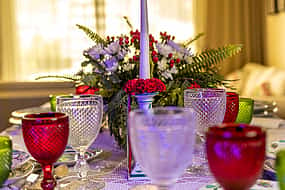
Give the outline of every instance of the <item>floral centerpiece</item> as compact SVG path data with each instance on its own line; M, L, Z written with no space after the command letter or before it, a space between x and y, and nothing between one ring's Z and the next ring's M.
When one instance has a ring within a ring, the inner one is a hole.
M195 53L191 51L190 45L201 36L201 34L181 44L175 43L175 36L170 35L165 32L160 32L160 39L155 39L153 35L149 35L150 78L156 78L148 81L143 80L139 80L140 32L132 29L131 23L127 22L131 29L130 34L123 34L119 36L112 36L102 37L83 25L76 25L94 41L94 45L82 53L85 59L81 64L82 68L78 73L73 76L45 76L39 78L52 77L56 77L65 78L74 81L77 87L77 92L82 91L101 94L104 98L107 107L106 112L108 116L108 124L111 132L114 136L120 146L125 147L127 142L126 137L127 101L128 93L132 94L157 91L161 92L155 98L153 104L162 106L169 105L183 106L183 91L188 88L199 87L217 87L219 86L230 87L230 81L225 80L223 76L219 74L219 63L226 58L234 55L241 51L241 45L228 45L215 49L207 49L199 53ZM135 100L131 106L135 107Z

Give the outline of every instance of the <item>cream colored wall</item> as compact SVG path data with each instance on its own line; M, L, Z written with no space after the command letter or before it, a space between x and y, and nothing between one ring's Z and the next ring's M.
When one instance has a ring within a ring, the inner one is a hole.
M267 49L266 47L267 55L267 64L271 66L276 66L280 68L285 68L285 12L282 12L282 13L274 15L268 15L266 19L267 23L266 35L267 41Z

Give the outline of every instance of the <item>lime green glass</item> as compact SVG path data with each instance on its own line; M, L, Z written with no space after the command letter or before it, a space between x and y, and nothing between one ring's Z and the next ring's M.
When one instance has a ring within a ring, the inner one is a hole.
M11 169L12 161L12 140L7 136L0 136L0 188L2 185L8 177Z
M279 186L280 190L285 190L285 150L281 150L277 153L276 157L276 161L275 166L277 174L277 178L279 183Z
M51 110L52 112L56 112L56 97L61 96L67 96L68 97L72 94L64 94L52 95L53 94L49 95L49 99Z
M239 98L239 109L237 117L235 122L238 123L244 123L249 124L251 122L253 113L254 104L254 100L250 98Z

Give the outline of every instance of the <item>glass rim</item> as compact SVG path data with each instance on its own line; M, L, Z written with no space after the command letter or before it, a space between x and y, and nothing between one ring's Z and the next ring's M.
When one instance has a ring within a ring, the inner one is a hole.
M8 135L0 135L0 150L10 148L12 149L12 142L13 144L12 140L12 137Z
M172 106L166 106L162 107L155 107L151 109L147 110L137 109L131 111L130 114L131 117L136 116L145 116L158 117L172 116L172 118L180 118L185 115L189 115L189 113L194 114L195 112L193 108L184 107ZM160 113L156 113L160 111L162 112Z
M64 113L60 112L43 112L41 113L37 113L27 114L23 116L22 120L36 121L37 120L45 121L56 120L68 118L68 115ZM54 116L49 116L49 115L53 115Z
M239 94L235 92L229 91L230 92L226 92L226 96L229 97L239 97Z
M185 89L184 92L191 92L195 93L200 92L205 92L209 91L218 92L226 92L226 90L222 88L195 88L191 89Z
M68 99L72 99L87 98L85 99L92 98L102 98L102 96L97 94L72 94L68 95L60 95L56 96L56 99L59 99L63 100Z
M242 99L242 103L243 102L253 103L254 101L254 99L246 97L239 97L239 101L240 103Z
M89 94L83 95L83 94L81 95L71 94L69 95L62 95L56 96L56 99L59 100L66 100L81 99L87 99L98 98L103 99L101 95Z
M234 140L241 139L251 139L262 138L266 136L266 130L263 128L258 126L241 123L222 123L224 124L216 125L215 125L206 129L206 136L209 136L219 138L226 140L231 140L236 139Z
M194 89L188 89L184 90L184 99L185 101L185 97L191 99L212 99L221 98L225 97L226 99L226 93L225 89L219 88L198 88ZM209 92L218 93L214 96L204 97L203 94L204 93L206 92ZM187 94L201 94L201 96L197 97L193 96L195 97L187 97Z

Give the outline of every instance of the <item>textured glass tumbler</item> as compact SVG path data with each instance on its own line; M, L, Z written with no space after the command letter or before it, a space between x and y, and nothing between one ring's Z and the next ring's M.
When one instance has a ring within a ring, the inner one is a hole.
M253 113L254 104L254 100L249 98L239 98L239 109L237 117L235 122L238 123L244 123L249 124L251 122Z
M29 114L24 116L22 120L22 129L24 141L27 148L29 152L33 157L36 160L42 165L43 173L44 176L40 186L45 190L52 190L56 187L56 182L53 176L52 171L53 165L60 157L63 153L67 144L69 132L69 126L68 115L61 113L40 113L38 114Z
M265 131L261 128L244 124L239 124L229 123L226 124L210 127L206 133L206 148L209 167L217 182L226 190L249 190L250 188L261 175L263 170L263 166L265 158L265 145L266 136Z
M280 190L285 190L285 150L281 150L277 153L276 157L276 161L275 166L277 175L278 183L279 181L279 186Z
M10 171L12 163L12 140L7 136L0 136L0 189L1 187L1 186L5 181L8 178Z
M75 95L71 96L57 96L57 105L56 107L57 111L65 113L69 116L70 126L70 134L68 143L77 151L77 160L74 169L80 179L78 182L80 183L80 189L85 188L100 189L104 187L104 183L100 183L87 179L88 171L91 172L85 158L84 154L87 149L94 141L97 137L99 133L101 127L103 114L103 100L101 96L97 95Z
M196 119L195 121L194 111L190 109L174 107L157 107L147 111L139 110L135 110L130 113L128 121L128 127L130 135L130 141L135 159L140 165L142 169L151 180L153 184L157 185L159 189L170 189L172 185L176 182L177 178L184 173L185 169L191 164L193 148L194 148L195 131Z
M226 110L224 118L223 123L232 123L236 120L239 109L239 95L237 93L233 92L227 92L226 95Z
M222 123L223 122L226 109L226 93L224 89L202 88L198 88L194 89L188 89L184 91L184 107L191 108L196 112L197 122L197 132L196 143L194 152L195 158L194 156L193 165L187 170L191 173L195 174L199 176L210 175L209 171L207 167L207 163L204 144L205 140L204 134L206 129L211 126Z

